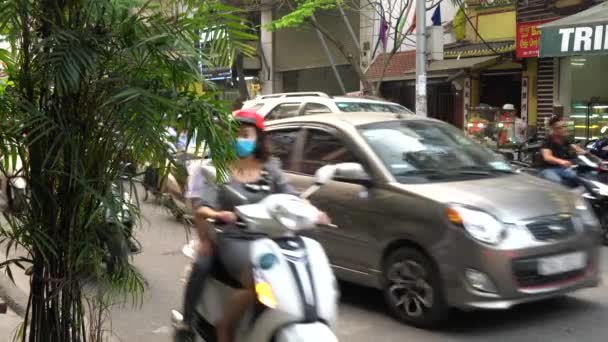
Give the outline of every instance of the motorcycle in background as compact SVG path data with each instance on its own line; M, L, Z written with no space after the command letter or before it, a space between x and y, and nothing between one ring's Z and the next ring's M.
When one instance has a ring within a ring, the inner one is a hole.
M587 151L601 159L606 160L608 159L608 126L603 126L600 131L603 136L598 139L589 141L585 146Z
M585 190L584 197L589 204L601 224L602 232L602 241L603 245L608 246L608 166L602 162L595 161L583 155L578 157L574 167L577 173L579 181Z
M250 240L249 257L255 284L256 304L245 313L235 329L235 342L319 342L337 342L336 329L339 294L337 282L323 247L317 241L301 236L304 231L317 228L318 210L305 200L335 176L357 172L358 164L345 163L325 166L317 171L315 184L300 196L281 194L270 195L259 203L249 204L242 195L225 185L220 188L235 205L235 212L238 218L237 229L224 230L222 225L211 221L213 239L233 238ZM197 341L216 342L214 323L222 316L222 308L234 292L235 282L224 268L221 260L217 260L211 275L207 281L201 301L197 304L194 327ZM184 247L183 253L191 259L195 259L195 241ZM209 181L214 181L215 172L211 166L204 166L203 171ZM178 326L183 318L180 312L173 310L171 314L173 323Z
M608 166L600 160L596 158L593 159L586 155L580 155L570 161L573 163L572 170L576 172L578 180L584 191L583 196L601 224L602 234L602 243L608 247ZM523 163L511 162L512 165L517 172L521 172L536 176L540 173L541 169L535 166Z

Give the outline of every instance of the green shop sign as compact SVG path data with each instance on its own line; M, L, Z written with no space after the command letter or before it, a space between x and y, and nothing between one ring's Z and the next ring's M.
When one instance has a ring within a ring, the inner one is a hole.
M541 28L540 47L539 53L540 57L553 57L577 55L581 55L608 54L608 23L596 25L583 25L567 27L555 27Z

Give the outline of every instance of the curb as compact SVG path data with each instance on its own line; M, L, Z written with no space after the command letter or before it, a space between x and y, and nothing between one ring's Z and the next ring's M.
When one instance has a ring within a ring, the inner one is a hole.
M6 303L11 310L15 312L18 316L24 317L26 312L27 304L29 296L21 289L11 281L9 277L6 274L2 273L0 275L0 296Z

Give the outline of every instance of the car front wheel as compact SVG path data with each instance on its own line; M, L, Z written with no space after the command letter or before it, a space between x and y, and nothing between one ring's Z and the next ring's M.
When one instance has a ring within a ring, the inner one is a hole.
M395 250L387 258L383 269L384 283L383 292L387 304L392 314L400 321L406 324L422 328L435 328L447 318L449 310L444 298L438 271L432 261L422 253L415 249L406 247Z

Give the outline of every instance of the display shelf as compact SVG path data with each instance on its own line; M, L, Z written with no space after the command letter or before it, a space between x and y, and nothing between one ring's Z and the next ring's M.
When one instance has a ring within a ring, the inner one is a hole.
M601 133L600 131L603 126L608 126L608 100L591 104L590 104L591 105L578 102L573 103L567 124L569 128L569 132L573 135L576 140L591 140L601 138ZM587 132L587 124L589 124L589 129Z

